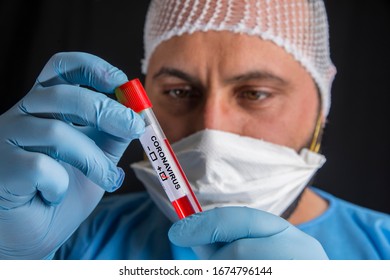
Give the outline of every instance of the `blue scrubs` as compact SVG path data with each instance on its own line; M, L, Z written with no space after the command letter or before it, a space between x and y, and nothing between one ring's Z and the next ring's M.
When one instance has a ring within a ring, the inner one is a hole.
M171 244L167 236L171 223L157 207L146 192L121 195L115 195L104 198L92 214L60 249L57 253L55 258L60 259L197 259L191 249L178 247ZM329 207L325 213L313 220L297 226L298 228L320 241L328 255L329 259L390 259L390 215L378 212L355 205L335 197L323 191L314 188L312 189L329 202Z

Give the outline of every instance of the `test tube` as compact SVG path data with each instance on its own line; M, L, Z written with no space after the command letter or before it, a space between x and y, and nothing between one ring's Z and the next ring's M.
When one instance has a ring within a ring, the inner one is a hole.
M139 79L134 79L116 88L115 93L119 102L135 111L143 116L145 123L145 132L139 139L142 146L152 166L156 173L163 188L174 208L180 220L181 219L195 213L202 211L201 207L191 188L190 184L177 159L161 127L156 118L152 109L152 105Z

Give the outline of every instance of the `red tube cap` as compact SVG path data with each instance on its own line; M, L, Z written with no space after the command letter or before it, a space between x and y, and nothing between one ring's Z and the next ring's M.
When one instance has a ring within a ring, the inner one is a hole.
M129 81L115 89L115 94L119 102L126 106L130 108L134 111L138 113L148 108L152 107L150 100L147 95L145 90L142 85L138 78L133 80Z

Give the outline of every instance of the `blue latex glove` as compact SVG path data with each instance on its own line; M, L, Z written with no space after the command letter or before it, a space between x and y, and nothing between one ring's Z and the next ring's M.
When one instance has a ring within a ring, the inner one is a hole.
M207 258L214 259L329 259L321 246L317 240L301 231L282 218L263 211L244 207L223 207L192 215L173 224L169 232L169 238L174 245L185 247L191 247L195 248L195 252L203 259L207 253Z
M113 191L123 183L124 171L115 166L131 141L144 131L144 123L141 117L119 103L99 92L112 93L116 87L127 81L126 74L99 58L88 53L75 53L60 53L53 56L44 67L32 89L23 99L0 117L0 259L34 259L49 258L92 211L100 200L105 191ZM83 85L97 90L98 92L77 85Z

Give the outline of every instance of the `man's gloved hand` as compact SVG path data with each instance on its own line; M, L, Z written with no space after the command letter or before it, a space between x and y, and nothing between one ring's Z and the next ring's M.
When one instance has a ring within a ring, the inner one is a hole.
M143 133L144 123L141 117L119 103L99 92L112 93L116 87L126 82L127 78L124 73L98 57L89 54L75 52L55 54L46 64L30 92L7 112L0 116L0 259L31 259L50 258L55 251L74 231L92 211L100 200L105 190L114 191L123 183L124 171L115 167L131 140Z
M196 253L200 252L204 257L206 253L210 259L328 259L324 250L317 240L301 231L282 218L266 212L246 207L223 207L192 215L175 223L171 228L169 232L169 237L172 243L178 246L187 247L194 247Z

